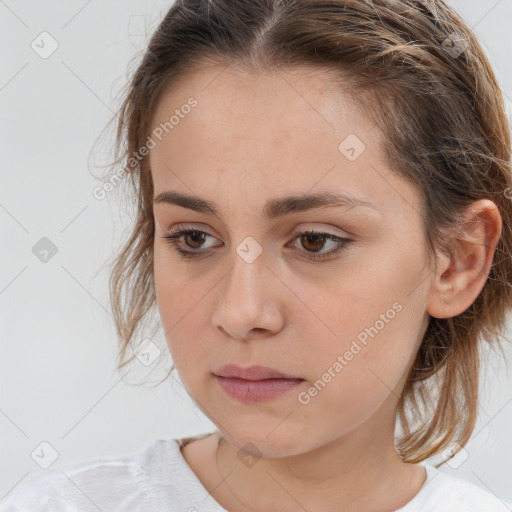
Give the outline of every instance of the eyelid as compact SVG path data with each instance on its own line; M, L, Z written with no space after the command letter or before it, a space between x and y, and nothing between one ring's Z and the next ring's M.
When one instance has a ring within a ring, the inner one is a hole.
M292 238L290 242L292 245L301 236L305 234L310 234L319 235L332 240L335 240L339 243L343 242L346 244L354 242L354 238L351 234L339 233L336 234L327 229L319 227L318 228L305 226L303 227L297 227L293 229L290 235ZM170 229L168 233L162 237L165 239L176 239L181 238L184 234L194 232L203 234L213 239L218 240L218 238L210 233L191 224L180 224ZM208 248L202 250L207 252ZM196 251L200 253L201 249Z
M306 231L313 231L324 234L329 234L335 237L342 238L346 238L356 236L347 231L341 230L332 226L328 225L324 223L320 223L314 224L310 223L310 225L301 224L292 230L292 235L296 235L301 234Z
M320 263L332 259L348 250L355 242L352 238L340 237L321 230L305 229L294 235L291 241L286 247L290 244L294 246L293 242L299 239L300 235L310 234L319 235L336 243L335 248L325 252L311 253L305 258L309 261ZM182 258L190 260L201 258L203 254L208 255L209 249L188 250L181 247L178 241L184 234L194 232L199 232L211 237L216 238L203 231L183 228L175 231L171 234L165 235L161 238L168 240L173 250L177 252ZM295 249L298 253L302 253L302 251Z
M351 237L355 235L347 231L339 229L324 223L309 223L310 225L301 224L297 226L292 230L291 234L295 236L301 234L305 231L312 230L320 233L330 234L336 237L343 238ZM179 224L169 229L168 234L171 235L178 232L186 230L197 231L201 231L215 238L218 238L204 228L205 224L199 223L186 223L184 224ZM323 224L328 227L322 227ZM338 231L330 231L334 229Z
M193 231L197 231L204 232L209 235L213 237L214 236L203 227L201 227L206 225L200 223L198 224L190 224L184 223L186 224L179 224L175 226L174 226L168 230L168 234L171 235L179 232L188 230Z

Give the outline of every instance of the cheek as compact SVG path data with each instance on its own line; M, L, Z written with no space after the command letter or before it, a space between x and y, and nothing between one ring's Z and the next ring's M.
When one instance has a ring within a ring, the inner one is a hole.
M215 354L219 347L215 345L215 334L212 330L211 321L214 306L215 288L222 276L212 272L201 274L187 272L187 263L176 261L176 256L169 255L168 248L155 248L154 257L154 278L156 299L162 326L173 362L185 387L194 395L200 395L210 383L212 367L216 359Z
M193 343L190 338L196 339L199 333L190 318L197 319L199 314L204 314L201 310L201 298L204 292L200 293L201 286L195 285L187 280L184 273L180 271L180 266L170 259L176 257L168 255L168 249L155 247L154 256L154 282L157 305L162 326L169 349L174 363L177 368L190 366L188 360L195 353L190 350Z
M196 307L201 301L211 286L207 276L202 277L188 273L187 263L178 261L178 256L171 253L171 249L167 247L161 247L156 243L154 250L154 281L156 298L162 321L165 325L166 331L184 320L187 315L196 315Z
M400 382L412 362L419 345L419 335L424 314L423 301L425 291L418 287L412 294L413 284L419 282L420 262L416 270L406 254L400 259L375 259L373 265L368 261L362 261L348 270L334 275L327 286L321 288L323 293L318 293L319 288L312 284L303 290L311 299L304 300L316 315L317 319L313 323L309 314L295 320L299 325L302 321L303 332L309 332L312 339L312 329L322 333L313 347L303 347L312 368L310 381L316 389L311 391L317 397L310 399L323 407L334 407L342 414L349 412L355 418L364 414L382 402ZM364 266L368 269L364 273L360 270ZM400 388L395 391L399 397Z
M414 340L426 310L426 289L418 285L426 274L426 264L411 245L409 250L398 250L392 242L384 242L369 246L343 261L343 265L333 271L331 275L320 283L316 281L295 283L295 289L302 290L304 301L325 326L324 333L334 341L342 339L341 348L353 339L358 339L362 344L366 341L379 340L380 345L386 345L386 340L399 337Z
M331 418L329 422L340 426L349 431L371 416L387 398L390 405L398 401L404 376L408 369L415 346L397 334L405 330L398 323L403 321L400 317L403 311L395 317L394 328L389 324L377 334L369 335L364 343L357 338L345 338L334 344L318 346L316 352L311 354L310 365L312 369L309 385L299 401L302 405L304 414L312 420L330 410Z
M164 251L155 246L154 251L154 264L153 269L155 293L157 304L161 320L164 331L167 335L171 329L177 316L177 312L176 308L179 304L177 298L181 293L179 281L176 278L176 274L172 272L172 269L164 256Z

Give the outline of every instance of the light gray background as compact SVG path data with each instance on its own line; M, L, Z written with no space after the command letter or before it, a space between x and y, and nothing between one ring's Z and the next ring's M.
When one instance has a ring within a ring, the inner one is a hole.
M129 61L142 50L147 39L170 6L170 1L43 1L0 1L0 31L2 38L0 89L1 170L0 209L2 236L2 263L0 267L1 346L0 373L0 499L22 481L43 470L36 462L49 462L52 450L40 444L47 441L59 455L50 469L83 460L124 455L144 448L155 439L185 436L213 430L214 425L194 406L178 381L171 379L157 386L171 363L169 356L148 367L138 362L120 373L114 373L116 341L108 300L107 273L102 266L127 234L130 220L114 193L99 201L91 195L103 171L94 165L104 164L107 145L91 154L94 142L120 102L117 94L126 81ZM512 502L512 379L501 359L492 354L485 374L480 418L464 460L458 460L456 469L444 465L442 470L466 478ZM512 81L512 0L463 0L450 2L476 30L497 74L511 113ZM42 31L48 31L60 46L48 59L42 59L30 46ZM42 237L48 237L59 251L44 264L31 251ZM152 341L164 351L168 350L161 333ZM507 343L507 358L512 362L512 351Z

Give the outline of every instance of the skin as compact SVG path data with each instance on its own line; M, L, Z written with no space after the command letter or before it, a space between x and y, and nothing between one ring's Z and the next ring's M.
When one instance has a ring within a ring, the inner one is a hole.
M304 68L254 75L235 70L204 66L186 77L162 96L153 120L154 129L192 96L199 102L149 153L155 195L165 191L179 191L218 203L222 218L169 204L155 204L154 273L158 307L170 351L181 380L200 409L218 426L218 433L187 445L181 453L198 478L224 508L231 511L392 511L404 505L418 493L427 476L420 465L403 463L393 446L396 407L409 370L426 329L429 315L441 318L458 315L470 306L483 287L502 228L497 206L488 199L475 202L468 214L475 243L459 243L450 255L439 253L439 271L429 267L422 229L420 192L388 168L381 149L382 133L316 70ZM226 395L211 372L226 363L265 365L305 380L297 389L260 404L241 404ZM264 204L272 198L323 191L345 192L373 203L379 211L364 207L331 207L296 213L269 222L261 215ZM402 308L307 405L299 402L297 393L307 391L350 346L359 333L376 322L396 302ZM319 262L309 258L316 252L327 253L337 245L325 238L315 245L297 236L307 228L354 240L342 253ZM180 238L182 249L204 253L199 259L182 259L163 236L183 224L208 234L205 239ZM367 146L357 159L350 162L337 147L352 132ZM264 251L250 264L235 251L248 235L254 238ZM248 442L257 447L256 463L248 467L236 455Z

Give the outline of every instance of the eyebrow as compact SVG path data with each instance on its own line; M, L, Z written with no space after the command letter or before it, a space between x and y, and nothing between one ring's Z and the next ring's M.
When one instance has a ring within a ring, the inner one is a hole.
M280 218L293 213L307 211L323 207L365 207L373 209L382 215L382 212L373 204L358 198L339 193L325 192L306 195L287 196L269 200L266 204L263 210L263 215L266 220L271 220ZM222 215L217 204L208 200L174 191L165 191L155 196L153 200L153 204L165 204L174 205L193 210L200 213L217 216L222 219Z

